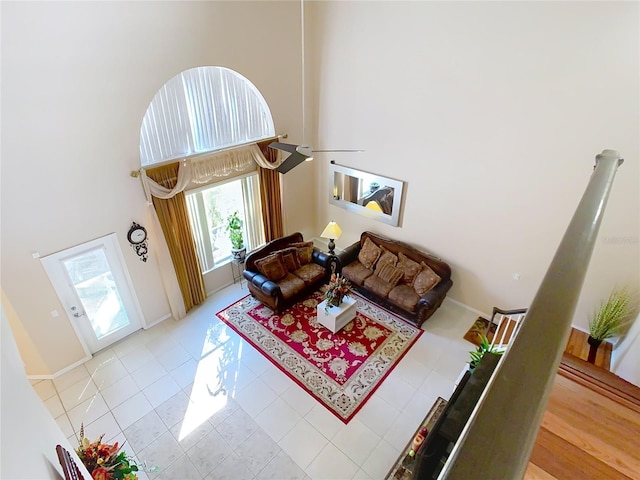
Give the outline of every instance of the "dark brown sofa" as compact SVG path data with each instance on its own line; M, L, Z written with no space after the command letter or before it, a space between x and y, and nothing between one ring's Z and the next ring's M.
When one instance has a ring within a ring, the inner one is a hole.
M273 240L262 247L252 252L246 257L243 275L247 282L249 290L252 295L277 313L281 312L319 288L323 284L328 283L331 273L331 262L337 262L336 257L319 251L313 247L313 242L305 242L301 233L297 232L288 236Z
M446 263L407 244L380 236L370 232L362 232L360 241L355 243L339 254L339 267L343 276L349 280L355 290L383 307L398 314L418 326L431 316L441 304L453 283L451 279L451 269Z

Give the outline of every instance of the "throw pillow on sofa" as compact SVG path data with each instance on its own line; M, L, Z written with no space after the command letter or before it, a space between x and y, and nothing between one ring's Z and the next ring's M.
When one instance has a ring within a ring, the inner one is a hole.
M389 263L394 266L397 266L398 258L395 254L390 251L383 246L380 246L381 254L377 261L376 266L376 271L380 267L385 263Z
M394 286L402 279L404 273L402 270L395 267L389 263L383 263L380 268L376 267L375 275L376 275L383 280Z
M303 266L311 262L312 258L313 248L313 242L294 242L296 243L291 243L291 247L295 247L296 248L300 265Z
M381 297L386 298L387 296L401 279L403 275L403 271L395 267L388 262L382 264L380 268L376 268L375 274L367 278L364 282L365 287L369 289Z
M282 259L282 256L280 252L275 252L261 259L255 261L255 264L258 271L272 281L276 281L281 279L287 275L287 269Z
M422 269L416 276L413 283L413 287L417 294L421 296L430 290L436 285L440 282L441 278L427 265L423 262L421 262Z
M367 237L364 242L363 246L358 254L358 260L368 269L372 269L382 252L380 247L379 247L372 241Z
M400 252L398 255L399 259L397 267L403 270L404 274L403 278L403 282L409 285L412 284L416 276L422 269L420 263L416 262Z
M289 247L281 250L282 258L283 262L285 266L289 272L294 272L300 268L301 266L299 259L298 253L297 252L297 248L293 247Z

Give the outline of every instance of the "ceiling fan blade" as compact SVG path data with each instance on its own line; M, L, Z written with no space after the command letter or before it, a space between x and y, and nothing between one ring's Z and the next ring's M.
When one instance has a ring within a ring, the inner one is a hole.
M283 174L287 172L306 160L312 158L311 148L306 146L301 146L277 142L271 142L269 147L291 153L275 170Z
M269 147L272 148L284 151L291 153L296 153L296 151L297 145L290 144L277 142L273 142L269 144Z
M277 142L271 142L268 147L291 153L275 170L280 173L284 174L306 160L313 158L313 152L362 152L365 150L312 150L311 146L301 145L296 145Z
M284 174L309 158L309 157L299 153L300 152L294 152L281 163L275 170L280 173Z

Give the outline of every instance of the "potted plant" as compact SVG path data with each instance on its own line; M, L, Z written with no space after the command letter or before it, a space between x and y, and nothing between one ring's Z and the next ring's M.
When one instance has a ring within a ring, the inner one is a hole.
M344 277L339 274L333 273L323 297L326 301L325 310L332 306L339 306L342 302L345 296L348 296L351 292L351 286L349 281Z
M608 299L600 304L589 321L589 333L588 342L590 346L587 362L591 363L595 363L597 351L602 341L620 334L623 328L626 327L635 311L635 306L631 295L626 287L615 289L611 292Z
M489 352L498 355L502 355L504 352L504 350L495 346L492 346L486 336L482 334L478 334L480 342L475 351L469 351L471 359L469 363L469 369L472 371L478 365L485 353Z
M79 446L75 449L76 453L84 465L91 474L92 479L97 480L124 479L122 480L138 480L137 473L139 469L132 458L122 449L123 445L119 445L119 443L109 444L103 441L104 433L96 441L92 442L84 436L84 427L82 423L80 431L80 439Z
M243 233L243 221L240 217L237 210L227 217L227 222L226 229L229 233L229 237L232 245L232 255L235 260L243 260L246 254L246 247L244 246Z

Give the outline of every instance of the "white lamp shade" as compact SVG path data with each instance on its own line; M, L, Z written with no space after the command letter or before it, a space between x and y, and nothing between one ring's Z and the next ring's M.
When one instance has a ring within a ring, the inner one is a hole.
M325 227L325 228L321 234L321 238L339 239L342 233L342 231L338 224L332 221Z

